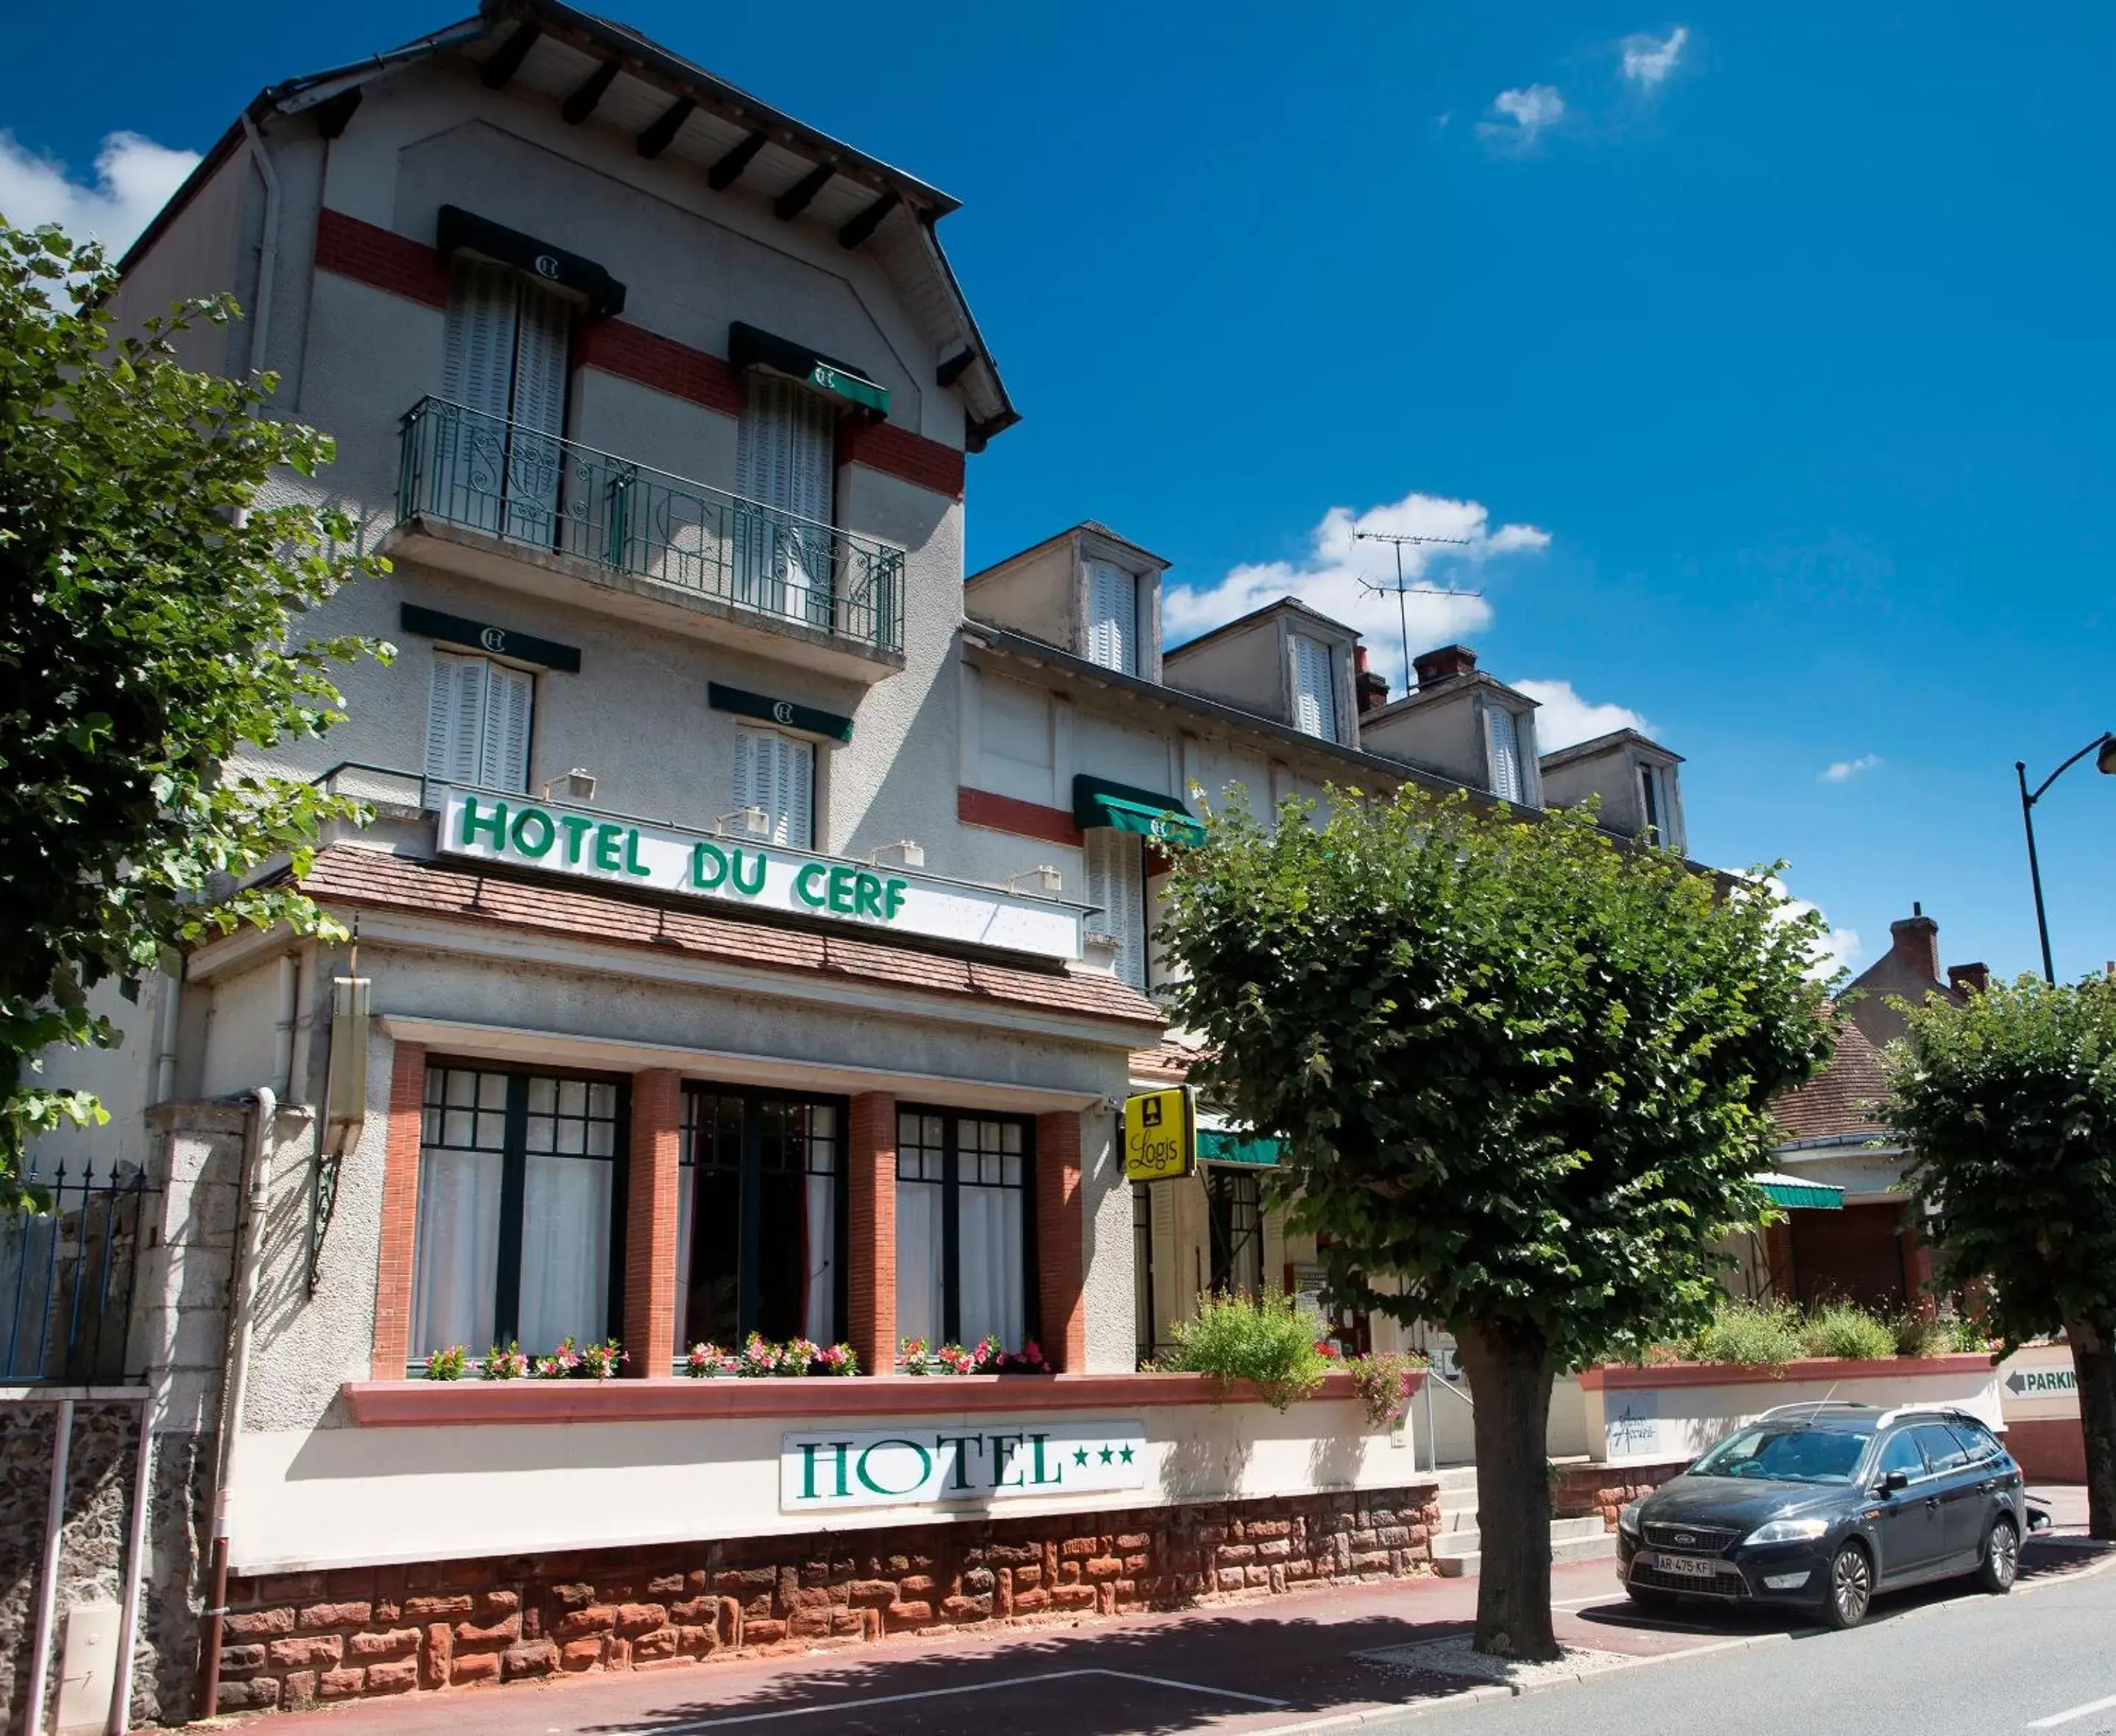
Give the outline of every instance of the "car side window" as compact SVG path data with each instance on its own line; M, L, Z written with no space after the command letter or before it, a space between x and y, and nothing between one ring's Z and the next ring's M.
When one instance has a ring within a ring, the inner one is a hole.
M1900 1471L1914 1481L1925 1474L1926 1467L1923 1454L1912 1431L1904 1430L1893 1435L1884 1443L1877 1468L1877 1477L1884 1477L1891 1472Z
M1962 1468L1971 1458L1953 1432L1943 1424L1920 1425L1914 1431L1935 1475L1952 1473Z
M1994 1463L2003 1456L2003 1449L1988 1431L1968 1421L1957 1421L1949 1425L1951 1431L1962 1442L1970 1465L1980 1467Z

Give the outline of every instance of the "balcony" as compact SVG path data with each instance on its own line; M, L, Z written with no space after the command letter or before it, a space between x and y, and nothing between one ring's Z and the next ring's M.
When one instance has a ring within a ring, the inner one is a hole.
M384 549L491 581L577 601L579 583L594 585L621 611L656 626L726 641L871 683L903 667L904 551L437 398L426 398L402 420L397 525Z

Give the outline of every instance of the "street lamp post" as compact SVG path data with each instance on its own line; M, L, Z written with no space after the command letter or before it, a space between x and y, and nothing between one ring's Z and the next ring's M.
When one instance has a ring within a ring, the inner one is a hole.
M2095 754L2097 770L2105 774L2116 775L2116 732L2104 733L2059 765L2031 793L2027 788L2025 762L2016 761L2017 777L2019 783L2044 975L2046 983L2054 984L2052 955L2040 879L2032 815L2033 807L2058 776L2090 754Z

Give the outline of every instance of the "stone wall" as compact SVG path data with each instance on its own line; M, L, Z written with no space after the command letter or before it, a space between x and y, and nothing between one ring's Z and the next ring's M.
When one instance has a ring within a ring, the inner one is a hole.
M856 1645L887 1637L1176 1606L1220 1598L1267 1596L1319 1583L1419 1576L1430 1571L1429 1533L1439 1521L1435 1489L1424 1485L1386 1490L828 1535L263 1577L231 1582L218 1711L305 1707L320 1702L765 1651L780 1646Z
M1608 1531L1616 1531L1617 1514L1624 1506L1646 1495L1660 1485L1681 1474L1690 1459L1611 1463L1575 1463L1552 1466L1552 1514L1557 1518L1600 1516Z

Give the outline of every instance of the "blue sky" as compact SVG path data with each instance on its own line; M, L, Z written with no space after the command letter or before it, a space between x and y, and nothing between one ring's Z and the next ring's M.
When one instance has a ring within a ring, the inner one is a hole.
M1425 577L1483 597L1415 599L1412 649L1462 636L1494 673L1547 698L1545 737L1636 716L1681 753L1693 853L1731 866L1785 856L1793 890L1824 907L1859 967L1916 898L1941 922L1944 957L2027 970L2036 954L2012 761L2039 775L2116 720L2116 523L2112 523L2111 152L2104 100L2116 70L2116 10L2082 0L2007 16L1964 3L1830 5L1234 5L1220 8L1095 0L1060 8L812 3L801 16L624 0L627 20L770 99L950 190L966 203L941 232L1025 420L972 466L971 558L982 564L1080 517L1098 517L1173 561L1171 618L1198 624L1286 589L1358 621L1395 668L1394 610L1358 590L1383 553L1346 539L1354 522L1474 537L1470 553L1431 559ZM393 44L449 20L448 6L205 9L172 31L164 9L117 0L94 8L34 8L13 21L0 81L0 208L123 228L182 166L155 149L202 150L261 85ZM2059 972L2116 958L2116 784L2086 765L2055 786L2038 813Z

